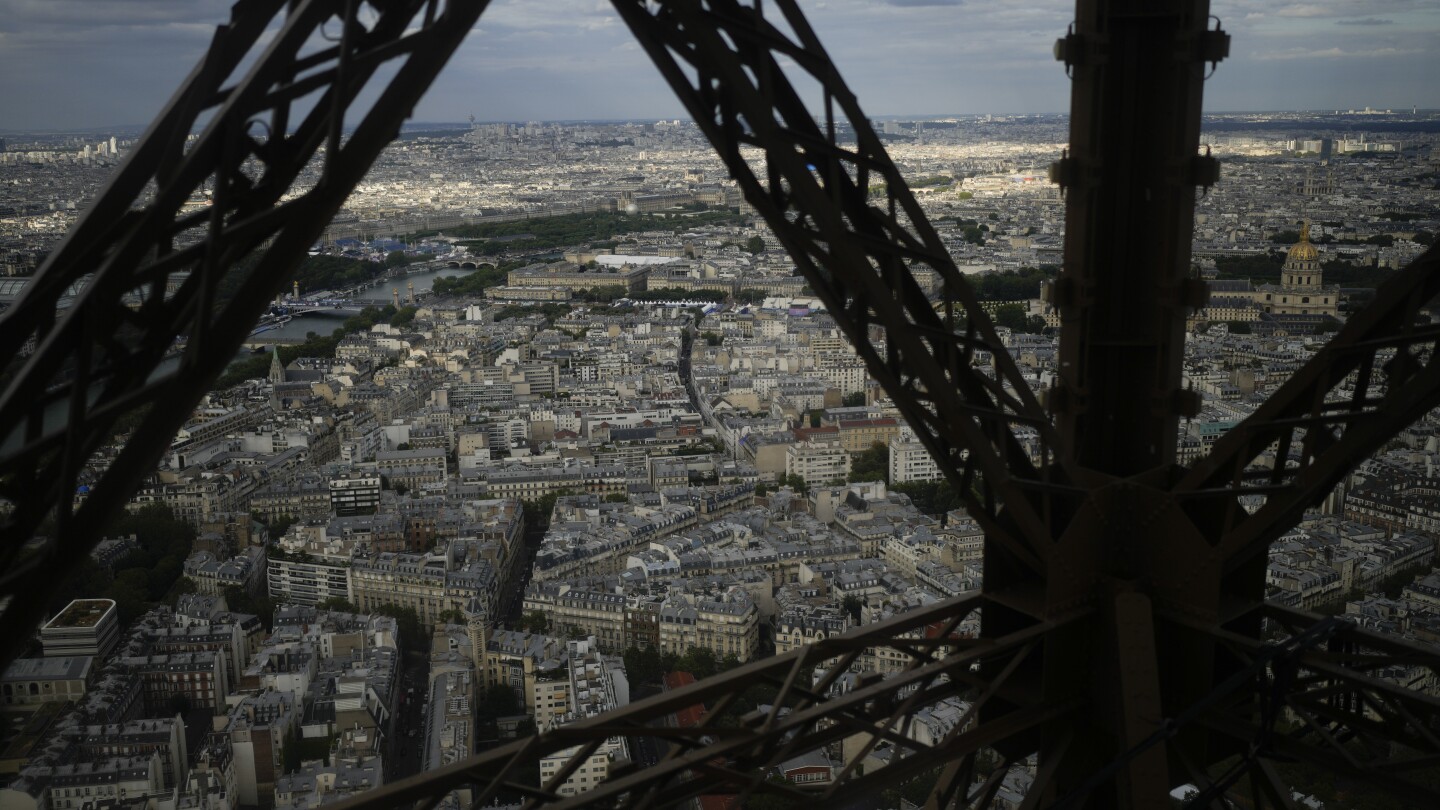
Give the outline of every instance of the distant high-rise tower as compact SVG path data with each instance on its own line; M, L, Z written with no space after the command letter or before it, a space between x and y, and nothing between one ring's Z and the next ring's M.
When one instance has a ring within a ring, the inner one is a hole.
M118 154L117 144L117 140L115 136L111 136L108 142L108 148L110 156L114 156Z

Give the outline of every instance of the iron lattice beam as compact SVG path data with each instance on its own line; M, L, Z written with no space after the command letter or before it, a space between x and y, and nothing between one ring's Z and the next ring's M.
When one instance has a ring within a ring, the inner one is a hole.
M1292 638L1315 634L1315 642L1256 671L1253 686L1222 697L1196 716L1196 723L1238 744L1244 753L1214 776L1217 783L1247 771L1257 784L1279 784L1268 761L1310 763L1357 782L1368 783L1420 806L1435 806L1435 787L1411 778L1414 771L1440 765L1440 699L1432 693L1440 678L1440 653L1432 647L1367 632L1346 621L1318 616L1273 604L1261 604L1254 609L1271 633ZM1208 629L1224 651L1242 666L1252 664L1268 645L1223 627ZM1290 788L1283 786L1284 799L1266 801L1267 806L1284 807ZM1198 774L1196 784L1202 786L1206 774ZM1250 617L1241 615L1232 624Z
M1436 291L1435 250L1382 291L1298 377L1190 473L1165 468L1165 439L1184 405L1171 383L1178 362L1175 315L1195 300L1177 273L1191 212L1183 199L1154 210L1135 206L1135 189L1163 186L1167 196L1211 177L1193 150L1200 82L1193 68L1223 55L1220 31L1206 31L1205 3L1177 0L1158 12L1150 4L1080 2L1078 30L1060 48L1077 73L1077 155L1062 160L1056 178L1072 192L1066 275L1056 302L1066 312L1065 356L1082 360L1055 399L1065 436L1053 426L793 0L612 0L755 205L987 531L987 594L959 597L350 799L342 807L434 806L453 790L470 787L481 803L506 792L533 806L666 805L714 791L840 800L938 770L931 806L988 806L1011 766L1038 753L1037 775L1025 806L1142 804L1179 779L1191 779L1214 805L1247 776L1256 802L1285 806L1290 799L1267 758L1301 756L1415 797L1423 789L1388 775L1438 762L1436 702L1396 686L1392 679L1440 671L1432 652L1260 604L1254 585L1257 558L1277 527L1286 526L1365 454L1436 402L1435 331L1413 327L1414 314ZM38 620L43 601L25 598L24 581L52 578L93 544L486 5L480 0L241 0L214 46L91 210L41 271L19 304L0 318L0 343L16 356L0 399L0 493L14 508L0 527L0 586L19 596L0 618L10 657ZM1127 175L1111 138L1138 125L1115 124L1105 65L1133 71L1154 63L1156 75L1137 78L1181 87L1163 117L1162 153L1146 156L1154 182ZM619 762L601 786L581 796L561 797L559 785L610 739L664 735L672 754L649 769ZM1106 459L1108 433L1095 394L1123 388L1126 363L1147 363L1145 388L1125 412L1145 417L1144 442L1118 441ZM852 753L832 786L810 792L764 778L775 765L799 754L852 743ZM1170 314L1121 324L1107 291L1147 260L1167 267L1146 298ZM88 459L125 412L157 404L85 499L71 495ZM1095 254L1106 233L1152 214L1165 222L1144 256ZM911 733L915 712L957 699L966 707L946 736L923 744ZM340 127L382 64L399 64L348 140ZM18 549L57 503L55 539L36 557L20 560ZM569 758L557 776L540 786L524 783L518 769L543 757ZM704 721L688 730L647 725L694 703L709 703ZM906 663L885 676L848 671L886 650ZM768 709L731 713L758 685L773 690ZM151 379L177 338L187 339L175 373ZM940 279L936 303L914 279L927 266ZM1238 495L1263 494L1267 504L1252 515L1234 507ZM862 771L859 765L875 749L891 748L888 766ZM966 636L983 604L987 627L982 639Z
M1043 572L1050 536L1049 497L1069 480L1071 469L1051 422L999 338L994 327L794 0L773 0L773 20L759 3L748 5L732 0L614 0L614 5L718 153L748 201L760 213L879 382L956 487L971 513L1015 561L1036 576ZM942 285L938 304L917 284L913 267L934 270ZM993 359L994 376L977 367L982 355ZM1020 442L1021 435L1034 437L1033 452ZM875 184L884 184L883 197L871 199ZM818 122L806 100L824 110Z
M337 803L337 810L366 810L422 803L430 807L452 791L473 790L473 805L484 806L500 796L524 797L523 807L671 807L706 793L738 795L741 805L752 792L774 793L808 801L836 801L877 792L953 762L974 761L975 754L1075 711L1076 705L1033 705L1009 715L1002 723L976 723L979 709L1001 693L1015 698L1011 677L1030 656L1036 655L1046 633L1079 617L1033 627L1005 639L983 640L967 636L986 598L977 593L964 595L817 642L788 653L754 661L723 674L601 715L572 723ZM575 797L557 791L570 773L611 738L646 736L665 738L672 752L656 765L638 769L621 762L599 786ZM798 756L847 741L858 750L832 784L812 789L770 783L766 777L776 765ZM942 739L922 743L912 728L915 713L953 700L961 701L962 714ZM861 657L886 652L902 656L907 664L886 677L847 679L847 672ZM517 780L524 764L557 756L568 757L568 766L540 787ZM695 727L670 727L663 723L678 710L698 705L708 709ZM737 716L727 709L759 687L769 704ZM879 745L893 749L889 765L865 771L857 766ZM997 664L997 677L983 677L976 671L981 662ZM954 788L969 788L968 781L951 780Z
M1215 537L1220 552L1232 570L1266 551L1270 543L1296 523L1307 509L1321 502L1358 464L1409 425L1440 405L1440 327L1420 321L1420 309L1440 294L1440 246L1433 247L1380 286L1373 302L1347 320L1338 333L1250 416L1220 438L1207 456L1198 461L1173 487L1192 513L1221 511L1225 517ZM1236 499L1248 495L1263 497L1264 505L1250 513Z
M41 268L15 305L0 317L0 344L9 359L0 407L0 502L10 505L0 527L0 593L16 596L0 616L0 661L9 661L26 646L47 602L36 584L56 581L97 543L105 526L156 466L181 425L239 349L243 339L401 124L487 4L486 0L240 0L201 61L85 215ZM83 469L123 416L148 409L84 498L75 495ZM40 552L21 560L20 550L48 516L54 521ZM381 67L395 72L367 104L358 98ZM181 338L187 341L172 372L158 372ZM66 310L59 309L72 287L82 288ZM348 137L341 134L347 118L356 121Z

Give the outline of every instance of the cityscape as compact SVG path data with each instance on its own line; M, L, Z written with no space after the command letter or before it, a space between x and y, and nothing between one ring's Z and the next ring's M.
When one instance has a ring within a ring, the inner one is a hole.
M0 810L310 810L395 782L982 588L986 531L780 242L692 120L475 122L409 123L351 195L95 549L49 590L45 624L0 678ZM1440 234L1440 110L1351 108L1205 114L1199 139L1221 174L1195 203L1191 274L1208 292L1186 319L1183 379L1199 406L1181 425L1175 460L1193 463L1256 409ZM1007 113L877 118L871 123L1033 391L1048 391L1059 377L1061 317L1054 291L1064 253L1066 199L1049 171L1068 149L1069 115ZM1265 599L1440 650L1440 414L1429 413L1384 446L1268 550ZM139 128L0 132L0 312L20 301L35 274L137 145ZM575 797L671 754L659 729L549 756L516 779ZM764 778L807 788L896 764L904 746L845 741L786 760ZM1295 765L1294 805L1325 809L1397 807L1345 778ZM858 654L827 688L850 692L908 669L911 657L887 648ZM956 697L915 714L902 733L922 745L947 739L971 719L971 704ZM995 807L1024 807L1037 767L1020 761L996 774ZM930 772L854 808L920 807L937 777ZM79 475L78 502L132 436L124 424ZM1433 673L1418 667L1387 670L1388 682L1440 698ZM913 278L933 301L943 300L942 277L916 264ZM707 706L677 708L663 726L696 726ZM703 796L688 805L708 810L743 806L724 796ZM735 719L774 698L762 694L726 707ZM476 796L462 787L438 806L467 808ZM1017 432L1022 447L1040 464L1040 436ZM527 796L501 791L488 806L521 807ZM977 368L998 378L998 360L985 354ZM982 629L971 620L953 631L974 640ZM754 807L801 806L751 795Z

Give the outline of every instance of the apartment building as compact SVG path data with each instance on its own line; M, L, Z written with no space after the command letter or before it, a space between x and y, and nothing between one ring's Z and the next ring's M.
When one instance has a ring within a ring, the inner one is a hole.
M596 639L568 641L568 712L562 717L554 720L547 729L595 716L629 704L629 686L622 662L617 658L603 655ZM575 796L589 791L607 778L612 766L631 759L627 739L613 736L599 746L556 790L561 796ZM543 758L540 763L541 784L546 784L558 774L581 749L578 745Z
M45 657L94 656L103 659L119 642L119 628L117 606L114 601L107 599L79 599L71 602L58 614L41 627L40 635Z
M803 442L786 447L785 473L791 477L798 476L808 483L818 485L838 481L844 481L849 475L851 458L850 453L839 445L823 444L812 442Z

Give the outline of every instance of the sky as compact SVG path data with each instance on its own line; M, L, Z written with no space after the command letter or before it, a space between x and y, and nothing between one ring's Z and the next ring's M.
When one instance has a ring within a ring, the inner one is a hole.
M1069 83L1050 50L1073 17L1073 0L799 0L813 26L869 116L1064 112L1069 106ZM230 0L0 0L0 130L89 129L148 123L204 53L216 25L229 17ZM1208 111L1440 107L1440 3L1435 0L1214 0L1212 10L1232 37L1231 54L1205 86ZM607 0L495 0L415 112L415 121L493 121L682 118L682 109Z

